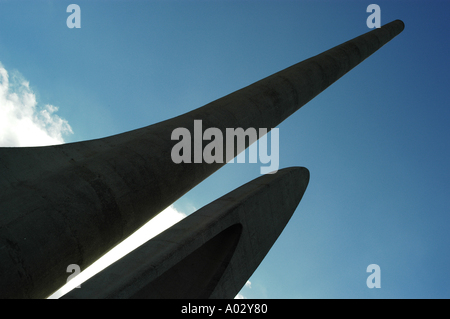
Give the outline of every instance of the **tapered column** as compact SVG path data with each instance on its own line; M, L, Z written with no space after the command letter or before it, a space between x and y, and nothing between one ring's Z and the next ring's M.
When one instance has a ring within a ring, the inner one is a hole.
M194 120L202 120L203 130L212 127L218 128L225 134L225 128L273 128L402 31L404 27L403 22L397 20L377 29L369 32L323 53L297 64L188 113L144 128L105 138L56 146L17 148L0 148L0 298L14 297L23 298L45 298L65 283L67 278L66 268L70 264L77 264L84 269L200 182L221 167L225 163L174 163L171 158L172 147L179 141L170 140L173 130L179 127L187 128L193 136Z
M288 222L298 205L305 191L309 181L309 171L301 166L282 169L275 174L264 175L238 188L205 206L131 252L82 284L81 288L72 290L64 298L202 298L234 298L257 268Z

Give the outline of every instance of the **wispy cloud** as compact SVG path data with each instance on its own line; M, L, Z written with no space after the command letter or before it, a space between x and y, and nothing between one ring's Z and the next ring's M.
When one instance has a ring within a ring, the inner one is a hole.
M39 146L60 144L64 143L63 135L74 133L67 120L61 118L56 114L58 107L48 104L42 107L38 106L36 96L30 88L29 83L19 72L15 71L9 74L0 62L0 146L16 147L31 146Z

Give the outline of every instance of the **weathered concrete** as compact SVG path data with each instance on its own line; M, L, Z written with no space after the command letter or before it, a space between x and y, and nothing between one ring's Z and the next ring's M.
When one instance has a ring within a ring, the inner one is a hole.
M174 164L171 160L171 149L178 141L171 141L171 133L175 128L184 127L193 132L194 119L202 119L204 130L210 127L217 127L225 134L225 128L274 128L294 112L402 31L404 27L403 22L397 20L284 70L188 113L144 128L101 139L47 147L0 148L0 298L45 298L64 284L67 278L66 268L70 264L77 264L84 269L224 164Z
M265 175L250 182L229 193L200 209L122 258L82 284L81 288L73 290L62 298L234 298L256 269L281 233L291 217L305 192L309 179L309 171L305 168L295 167L283 169L272 175Z

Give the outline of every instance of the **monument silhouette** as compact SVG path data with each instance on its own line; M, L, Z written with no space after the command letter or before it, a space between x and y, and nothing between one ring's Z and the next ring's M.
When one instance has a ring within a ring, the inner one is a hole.
M221 163L174 163L171 159L171 149L177 143L170 138L174 129L183 127L193 132L194 120L202 120L203 129L218 128L224 133L227 128L274 128L309 101L405 29L403 22L396 20L265 78L186 114L136 130L100 139L44 147L0 148L0 298L46 298L66 283L68 265L77 264L83 270L126 238L184 194L224 165L226 160ZM108 267L68 294L66 298L233 298L258 266L285 226L303 195L309 180L308 169L297 167L283 169L274 174L264 175L207 205Z

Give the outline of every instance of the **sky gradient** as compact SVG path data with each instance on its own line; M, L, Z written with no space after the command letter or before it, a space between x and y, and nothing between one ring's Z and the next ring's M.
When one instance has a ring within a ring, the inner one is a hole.
M449 139L450 37L448 25L449 1L174 1L0 1L0 146L44 145L100 138L153 124L183 114L368 31L366 7L373 2L381 7L381 25L397 19L405 21L404 31L278 126L280 167L303 166L309 169L311 176L309 185L295 213L276 243L240 293L244 298L450 298L449 254L450 196L450 143ZM176 202L169 210L167 220L177 220L260 175L260 163L229 163ZM68 29L66 8L73 2L81 7L81 29ZM371 264L380 265L381 288L368 289L366 267Z

